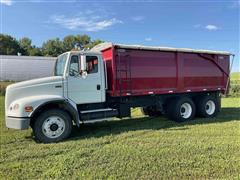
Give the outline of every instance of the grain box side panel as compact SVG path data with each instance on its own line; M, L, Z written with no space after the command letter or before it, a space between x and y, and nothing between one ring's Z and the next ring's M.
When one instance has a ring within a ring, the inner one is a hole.
M223 71L226 71L228 65L227 61L225 65L225 63L221 62L217 59L217 55L208 55L200 56L199 54L189 53L185 53L182 60L184 61L183 74L184 72L184 87L183 91L191 90L192 91L201 91L216 90L220 88L223 89L225 84L224 75Z
M177 83L177 76L176 57L174 52L149 51L144 50L140 50L126 49L123 55L120 56L120 62L125 62L130 61L131 67L131 86L127 83L122 83L122 88L120 83L121 79L129 79L129 77L123 75L117 74L116 83L116 89L118 96L120 93L120 87L123 92L131 92L131 95L139 95L158 94L167 93L176 91ZM118 68L125 65L124 63L120 65L116 57L115 63Z

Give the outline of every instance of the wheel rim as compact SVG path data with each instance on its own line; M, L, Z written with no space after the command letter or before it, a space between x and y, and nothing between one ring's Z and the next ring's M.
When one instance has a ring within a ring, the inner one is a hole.
M183 118L186 119L190 117L192 113L192 108L190 104L189 103L185 103L181 105L180 109L180 113Z
M57 116L51 116L47 118L44 122L42 126L42 130L43 134L49 138L57 138L62 135L65 130L65 123L63 119L61 117Z
M207 101L207 102L205 106L205 110L208 115L210 115L214 114L216 107L215 108L215 103L211 100Z

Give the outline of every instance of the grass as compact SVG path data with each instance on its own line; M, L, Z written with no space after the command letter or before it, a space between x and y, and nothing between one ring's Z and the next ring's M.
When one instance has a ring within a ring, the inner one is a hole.
M231 78L230 85L229 96L236 97L240 97L240 73L238 72L233 72L235 73L231 73Z
M0 96L6 95L5 94L5 90L7 86L13 83L13 81L0 81Z
M240 81L240 72L235 72L231 73L231 80L234 80L232 81L236 80Z
M231 84L236 84L240 85L240 73L238 72L234 72L236 73L231 73L231 78L230 76L231 82Z
M1 144L0 175L0 179L47 179L51 178L60 179L107 179L105 178L116 179L191 179L240 179L240 98L224 98L222 104L223 108L218 117L213 119L197 119L193 121L179 124L162 117L157 118L139 117L140 112L135 110L133 119L116 120L89 125L84 125L79 129L75 128L71 137L64 142L53 144L38 144L32 139L31 130L22 131L8 130L4 124L3 104L4 98L0 96Z
M0 86L1 88L5 88L9 85L15 82L9 81L0 81Z

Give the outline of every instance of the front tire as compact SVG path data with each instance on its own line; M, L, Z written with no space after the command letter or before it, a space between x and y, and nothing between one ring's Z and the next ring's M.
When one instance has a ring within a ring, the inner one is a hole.
M57 109L52 109L47 111L46 111L39 115L33 125L33 133L36 139L37 140L44 143L50 143L57 142L61 141L69 136L72 130L72 122L70 116L64 111Z
M167 104L166 113L169 118L177 122L183 122L191 120L194 118L196 110L194 102L189 98L187 97L181 97L179 98L173 99Z

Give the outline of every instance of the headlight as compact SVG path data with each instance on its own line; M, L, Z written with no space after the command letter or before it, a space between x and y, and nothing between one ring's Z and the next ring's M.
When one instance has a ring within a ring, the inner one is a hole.
M10 111L14 110L18 110L19 108L19 104L17 103L12 106L10 106Z
M20 109L19 108L19 104L14 104L13 109L14 110Z

